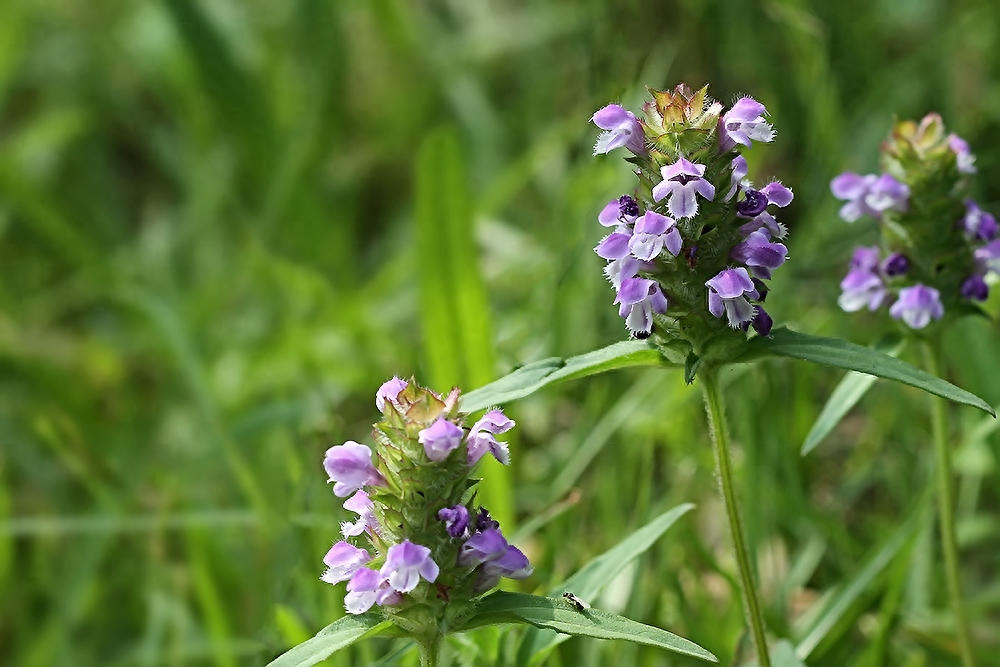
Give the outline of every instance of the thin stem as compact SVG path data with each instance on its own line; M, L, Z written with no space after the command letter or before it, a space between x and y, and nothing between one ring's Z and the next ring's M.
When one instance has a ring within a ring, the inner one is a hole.
M951 453L948 441L945 402L941 398L930 396L932 428L936 462L937 494L940 530L949 600L955 621L960 656L964 667L975 667L971 641L962 598L959 557L954 520L954 492ZM941 365L936 345L925 341L923 345L925 364L928 372L936 376L941 375Z
M439 661L439 655L442 636L436 633L433 637L418 638L418 644L420 649L421 663L421 667L438 667Z
M716 460L720 489L725 505L741 583L741 594L746 620L752 632L759 667L771 667L766 640L766 630L750 558L745 539L733 479L729 437L723 399L718 382L718 367L703 368L699 376L702 385Z

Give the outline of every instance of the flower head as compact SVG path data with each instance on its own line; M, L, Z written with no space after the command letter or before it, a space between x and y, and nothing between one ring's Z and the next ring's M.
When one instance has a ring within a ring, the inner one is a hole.
M370 561L371 557L365 549L357 548L343 540L334 544L323 559L328 568L326 572L320 578L327 583L333 584L350 579L353 574L366 563Z
M680 251L682 243L682 239L674 220L653 211L647 211L644 215L637 219L633 235L628 241L628 252L638 259L648 261L657 257L664 248L672 255L676 257Z
M988 298L989 292L989 288L983 277L976 274L973 274L964 281L960 289L960 293L963 298L976 301L984 301Z
M926 326L932 319L939 319L943 316L944 310L940 300L939 290L920 284L900 289L898 300L889 309L890 315L896 319L901 319L913 329L920 329Z
M697 214L698 210L696 194L710 201L714 199L715 193L715 186L703 177L706 169L705 165L693 163L682 157L672 164L661 167L661 176L665 179L651 190L654 201L660 201L668 197L668 210L673 218L690 218Z
M750 97L743 97L736 102L731 109L721 117L720 150L725 152L738 144L748 147L752 146L752 141L771 142L774 138L775 132L772 126L766 122L764 116L767 112L764 106Z
M445 522L446 532L453 538L461 537L467 530L469 523L469 513L467 508L463 505L456 505L454 506L441 509L437 514L438 519Z
M745 240L734 247L730 254L732 258L747 265L755 277L763 279L771 279L771 271L781 266L787 258L787 248L784 244L771 242L767 234L759 230L751 233Z
M515 422L506 417L500 409L494 409L489 411L479 420L472 427L467 438L468 462L470 466L474 465L488 452L492 453L499 462L505 465L509 464L509 451L506 443L498 442L494 436L508 431L515 426Z
M624 318L630 331L637 333L648 333L652 331L654 313L663 314L667 311L668 303L658 283L653 280L641 278L629 278L622 281L615 303L620 304L619 315Z
M969 240L991 241L997 237L1000 229L994 216L984 211L972 200L965 200L966 212L960 223L966 236Z
M974 174L977 170L974 163L976 159L970 150L969 145L964 139L955 134L950 134L947 139L949 147L956 157L956 166L959 172L965 174Z
M591 119L597 126L605 131L599 137L594 147L594 155L605 154L619 147L624 146L636 155L643 155L646 151L642 127L635 115L615 103L604 107L596 112Z
M419 441L423 446L429 459L436 462L444 460L450 452L459 447L463 434L462 429L444 417L440 417L429 427L419 432Z
M400 392L407 387L407 382L395 376L382 384L376 393L376 406L380 412L384 413L386 402L395 403Z
M840 217L848 222L854 222L865 214L878 218L885 212L891 210L906 210L909 194L909 187L889 174L861 176L851 172L845 172L831 181L831 191L839 199L848 201L840 210Z
M439 567L431 557L431 549L406 540L389 548L385 563L380 571L381 576L386 578L390 586L400 593L407 593L413 590L422 578L429 582L435 582L439 573Z
M708 308L712 315L720 318L725 312L730 327L737 328L751 321L757 313L754 306L750 304L749 299L758 299L759 295L746 269L742 267L734 269L725 269L704 284L709 288L708 297Z
M377 469L371 464L371 448L353 441L347 441L342 445L334 446L327 450L324 462L324 467L329 476L329 481L335 482L333 493L339 497L346 497L366 485L377 485L384 484L384 479Z
M359 518L355 523L341 522L341 533L345 538L357 536L367 531L378 532L378 524L374 512L374 505L365 491L359 490L343 504L344 508L358 514Z

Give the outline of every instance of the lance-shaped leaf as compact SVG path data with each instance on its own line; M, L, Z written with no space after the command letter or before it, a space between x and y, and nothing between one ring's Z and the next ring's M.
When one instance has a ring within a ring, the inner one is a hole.
M780 640L769 649L772 667L807 667L796 655L793 645L788 640ZM755 660L746 663L741 667L759 667L759 663Z
M838 339L808 335L782 328L772 331L771 337L758 337L748 343L746 352L733 361L737 363L753 361L767 356L784 356L803 360L822 365L856 371L892 380L915 387L949 400L979 408L995 416L992 407L981 398L898 359L877 351Z
M801 455L806 455L821 443L843 418L860 400L875 382L876 376L855 371L851 371L840 382L830 396L808 434L801 449ZM897 337L887 337L874 344L874 349L896 358L905 346L905 340Z
M696 506L688 503L677 506L658 516L645 526L631 534L615 546L590 561L561 584L552 588L548 594L556 598L566 590L586 600L594 599L609 582L637 558L644 553L681 517ZM548 651L569 637L544 630L530 629L525 634L518 653L518 664L527 664L541 660Z
M392 626L379 615L371 614L345 616L324 628L314 637L292 648L269 663L267 667L307 667L320 662L336 651L347 646L368 635L374 635Z
M461 409L465 412L472 412L525 397L552 383L598 374L610 370L632 366L668 366L672 365L654 345L646 340L633 340L619 342L591 352L565 359L554 357L527 364L500 379L468 393L461 397Z
M484 598L477 607L475 615L470 619L465 629L502 623L524 623L566 634L604 639L619 639L657 647L713 662L719 662L713 654L694 643L664 630L617 615L595 609L580 609L564 598L551 598L511 592L498 591Z

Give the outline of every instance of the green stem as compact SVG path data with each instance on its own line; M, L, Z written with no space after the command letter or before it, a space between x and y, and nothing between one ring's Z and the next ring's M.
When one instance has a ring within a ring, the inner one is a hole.
M436 634L432 637L421 638L417 639L420 649L421 663L421 667L438 667L441 642L442 638L440 634Z
M759 667L771 667L766 638L766 630L750 558L745 539L733 479L729 437L722 394L719 388L717 367L702 368L700 376L715 454L720 490L724 500L741 583L741 593L746 620L752 632Z
M943 399L931 396L931 415L936 464L937 492L940 531L949 599L955 621L960 656L964 667L975 667L971 641L962 598L959 557L954 520L954 501L953 472L947 432L946 407ZM928 373L941 377L941 365L936 345L925 341L923 345L925 363Z

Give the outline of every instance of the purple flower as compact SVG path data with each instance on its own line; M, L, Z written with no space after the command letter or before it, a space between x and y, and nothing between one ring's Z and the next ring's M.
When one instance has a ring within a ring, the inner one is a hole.
M738 155L732 161L731 187L724 200L729 201L736 194L740 187L741 183L748 173L748 165L744 156Z
M861 176L851 172L846 172L833 179L831 183L831 191L839 199L848 201L840 210L840 217L848 222L853 222L865 214L878 218L886 210L905 210L909 195L909 188L889 174Z
M903 275L909 270L909 260L903 253L895 252L889 255L882 263L881 268L884 274L889 277L894 277Z
M975 250L974 255L975 261L982 266L985 270L994 272L1000 274L1000 238Z
M622 281L614 303L620 304L619 313L626 321L626 326L632 331L638 333L651 333L653 324L653 313L664 314L668 306L667 300L656 281L642 278L629 278Z
M397 591L390 587L386 579L379 572L366 567L357 570L350 579L347 585L347 593L344 599L345 608L349 613L360 614L369 610L373 604L388 605L401 603L403 598Z
M769 213L764 211L751 220L740 227L739 232L746 237L752 233L759 230L763 231L769 238L774 238L783 239L788 233L787 227L781 223L777 222L775 218Z
M618 226L627 226L633 224L640 213L637 201L628 195L624 195L616 200L612 200L603 208L598 217L599 224L607 227Z
M463 505L456 505L451 507L440 509L437 514L438 519L445 522L446 532L453 538L461 537L465 533L469 523L469 514L467 508Z
M751 305L747 297L757 300L759 295L746 269L742 267L732 269L725 269L704 284L709 287L708 298L709 311L716 317L721 317L724 311L727 316L729 325L734 328L740 327L753 319L756 313L755 307Z
M334 489L334 494L339 497L346 497L366 485L384 485L385 481L382 475L371 463L371 451L369 447L352 441L348 441L341 445L332 447L325 452L324 467L329 476L329 481L335 482Z
M971 174L976 173L977 169L974 165L976 157L971 153L967 142L955 134L948 135L948 143L949 147L956 156L956 164L957 168L960 173Z
M345 538L359 535L367 530L378 534L378 526L374 511L374 504L364 490L359 490L344 503L343 507L348 510L359 514L359 519L353 524L347 521L341 522L341 533Z
M737 214L742 217L754 218L765 211L768 204L768 200L765 194L751 188L744 189L744 199L737 203Z
M964 281L960 289L961 296L966 299L978 301L984 301L988 298L989 288L983 277L974 274Z
M490 528L475 533L461 546L457 561L461 567L473 567L485 562L498 559L506 553L509 544L498 528Z
M635 115L618 105L612 104L604 107L596 112L591 119L597 126L605 131L599 137L594 147L594 155L605 154L619 147L624 146L633 153L637 155L644 155L646 151L642 127Z
M601 258L609 260L619 260L625 257L629 254L629 250L630 242L632 238L631 234L617 231L606 236L601 241L594 249L595 253Z
M439 574L439 568L430 555L431 549L413 543L408 540L404 541L389 548L387 554L385 563L379 573L385 578L393 589L401 593L408 593L416 587L421 577L430 582L434 582Z
M652 271L656 266L651 262L641 261L630 255L624 257L610 262L605 266L604 271L605 275L616 291L620 289L623 281L637 276L640 270Z
M489 411L474 424L469 433L467 441L468 465L473 466L488 452L492 453L499 462L505 465L509 465L509 451L506 443L498 442L494 436L508 431L515 426L515 422L506 417L500 409L494 409Z
M628 242L628 250L637 259L648 261L656 258L665 247L670 254L676 257L679 253L682 245L682 237L677 229L675 220L652 211L647 211L642 217L638 218L635 225L634 234Z
M738 143L750 148L752 141L768 142L772 141L775 135L774 128L763 118L767 111L763 105L749 97L745 97L738 100L731 109L723 115L720 123L721 127L720 151L728 151Z
M395 376L382 384L376 393L376 406L379 411L384 413L386 401L395 404L399 393L407 387L408 383Z
M782 265L787 257L787 248L783 244L770 242L768 235L759 230L753 232L742 242L736 245L731 251L732 258L745 264L749 267L754 276L763 279L770 279L772 270Z
M973 200L965 200L966 213L961 222L966 237L970 240L978 239L982 241L990 241L996 238L1000 229L994 216L984 211Z
M499 523L492 518L488 510L484 507L480 507L476 515L475 528L476 533L492 529L499 529Z
M792 202L794 195L791 189L783 185L780 181L774 180L763 187L760 191L767 199L768 204L772 204L782 208L786 207Z
M655 201L660 201L669 196L668 209L671 216L675 218L690 218L697 214L698 208L696 194L710 201L715 197L715 187L703 177L706 169L705 165L693 163L684 158L680 158L677 162L661 167L661 174L664 180L652 189L652 194Z
M850 265L850 270L861 270L871 272L875 272L879 264L881 256L881 249L877 246L872 246L868 247L857 247L853 254Z
M854 312L866 306L874 312L884 301L887 294L882 277L878 274L881 252L878 246L856 248L850 264L850 269L847 275L841 282L842 293L838 299L838 303L842 309L848 312Z
M920 329L924 327L933 319L940 319L944 312L938 290L921 284L910 287L902 288L899 293L899 297L889 310L891 316L896 319L901 319L913 329Z
M350 579L353 574L366 563L370 561L371 557L367 551L356 547L344 541L335 543L323 559L328 568L326 572L321 576L321 580L327 583L334 584Z
M454 450L460 445L464 430L443 417L440 417L429 427L418 432L418 440L424 447L425 453L430 460L436 462L442 461Z
M751 324L760 336L769 337L773 324L773 320L763 307L757 306L755 315L751 322Z
M519 580L527 578L533 572L533 568L525 555L516 547L509 545L502 557L484 563L477 568L475 581L473 587L473 594L478 595L491 589L499 584L501 577Z

